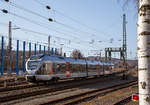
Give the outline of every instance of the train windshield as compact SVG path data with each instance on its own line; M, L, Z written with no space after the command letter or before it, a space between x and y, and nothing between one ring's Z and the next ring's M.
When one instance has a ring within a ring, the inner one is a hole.
M28 61L28 67L27 65L28 69L29 70L33 70L37 69L38 65L39 65L40 61Z

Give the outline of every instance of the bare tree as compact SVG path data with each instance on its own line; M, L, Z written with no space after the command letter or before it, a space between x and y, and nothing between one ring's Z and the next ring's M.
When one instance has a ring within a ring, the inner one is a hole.
M75 59L83 59L84 57L80 50L75 49L75 50L72 51L71 56L72 57Z

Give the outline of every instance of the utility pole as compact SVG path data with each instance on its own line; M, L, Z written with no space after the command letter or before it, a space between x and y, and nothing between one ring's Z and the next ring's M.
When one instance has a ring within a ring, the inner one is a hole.
M126 22L127 24L126 20L126 16L127 15L123 14L123 43L122 48L123 48L122 52L123 56L122 54L123 61L124 71L124 73L126 69L127 71L127 50L126 37L127 36L126 33ZM124 75L125 77L125 72Z
M11 21L9 21L9 28L8 39L9 41L8 46L8 50L9 60L8 58L9 62L9 70L8 75L11 75L12 71L12 30Z
M119 52L120 54L120 60L124 61L123 62L123 79L125 79L125 72L127 69L127 46L126 41L127 43L126 39L126 35L127 37L126 32L126 16L127 15L123 14L123 39L122 46L118 48L114 48L110 47L109 48L105 48L105 61L106 63L109 59L110 62L113 51L115 54L115 52Z
M48 55L50 55L50 38L52 37L48 36Z

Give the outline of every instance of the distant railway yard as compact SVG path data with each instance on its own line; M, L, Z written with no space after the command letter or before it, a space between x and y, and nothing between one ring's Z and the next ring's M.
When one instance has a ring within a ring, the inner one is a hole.
M45 84L41 83L37 84L27 82L23 77L15 77L14 75L14 78L10 77L4 79L0 78L0 105L76 105L120 105L120 103L123 103L123 105L136 105L139 103L131 101L131 96L133 93L137 93L137 77L130 74L128 74L128 79L123 80L122 78L122 74L120 73L114 73L116 74L111 74L99 77L91 77L84 79L76 79L60 80L57 82L53 82Z

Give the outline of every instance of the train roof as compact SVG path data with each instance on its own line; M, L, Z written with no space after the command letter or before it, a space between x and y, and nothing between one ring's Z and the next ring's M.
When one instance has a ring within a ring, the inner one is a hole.
M86 64L86 61L83 59L75 59L68 57L66 57L65 60L67 62L71 62L75 64L79 63L84 64Z
M41 60L44 61L51 61L55 62L64 63L65 61L63 57L55 56L50 56L44 55L46 56L43 56Z
M31 55L30 60L38 60L38 59L42 61L50 61L62 63L69 62L76 64L79 63L86 64L86 62L89 64L93 65L97 64L104 65L102 64L107 65L115 65L111 62L104 62L92 60L77 59L75 59L68 57L55 56L43 55L35 55L37 56L32 56Z

